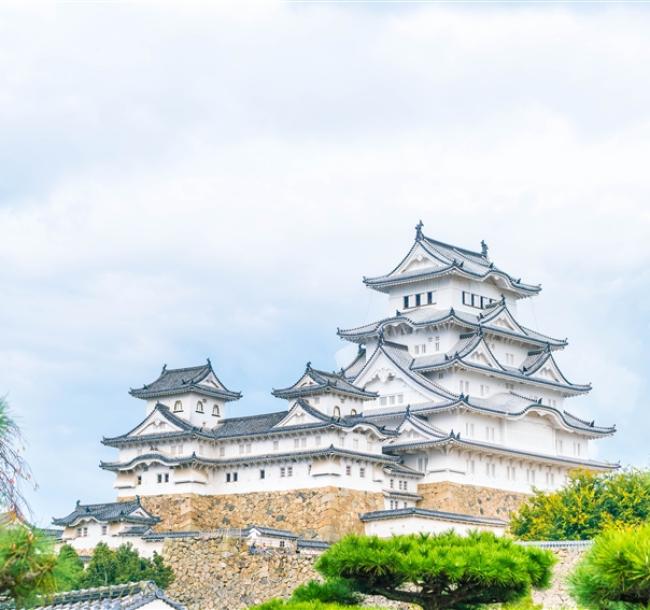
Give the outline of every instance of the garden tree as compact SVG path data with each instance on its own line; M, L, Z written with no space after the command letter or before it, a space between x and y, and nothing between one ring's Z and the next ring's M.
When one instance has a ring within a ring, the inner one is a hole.
M59 559L54 551L52 539L35 529L16 521L0 528L0 598L10 598L18 608L27 605L38 595L46 595L65 588L67 583L75 582L79 570L70 556Z
M100 543L95 548L93 554L84 574L81 582L84 587L92 587L103 586L148 580L154 581L161 588L167 587L173 579L173 572L171 568L165 565L161 557L155 551L152 559L141 557L136 549L129 544L122 545L115 550L110 549L105 543Z
M549 585L554 558L551 553L538 548L522 546L508 539L486 532L473 532L463 537L451 531L436 535L410 535L381 539L377 537L348 536L327 550L318 560L315 568L327 578L342 578L348 580L354 589L362 593L380 595L392 600L417 604L425 610L460 609L487 604L511 602L526 596L532 587L541 588Z
M362 601L361 596L353 590L349 582L339 578L333 578L323 582L312 580L296 588L292 593L291 600L295 602L313 601L317 601L325 603L336 603L348 606L358 604Z
M550 494L538 491L511 516L510 529L514 536L526 540L568 540L591 539L605 528L613 524L626 525L641 524L650 518L650 471L628 470L622 472L602 474L584 471L576 471L570 475L568 483L561 489Z
M59 550L56 563L55 570L56 587L57 591L67 591L79 588L83 577L84 571L83 563L74 548L67 544L63 544Z
M594 539L594 543L569 578L570 593L581 606L598 610L632 608L650 608L650 522L640 526L611 527Z
M11 415L6 401L0 397L0 509L22 518L27 508L26 502L20 490L20 480L31 481L30 469L21 455L21 435L18 427Z

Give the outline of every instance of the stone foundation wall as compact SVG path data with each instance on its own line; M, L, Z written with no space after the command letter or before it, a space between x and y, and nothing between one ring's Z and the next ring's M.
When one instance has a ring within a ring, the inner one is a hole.
M422 500L418 503L418 507L472 515L499 518L507 520L510 513L518 508L523 501L528 498L528 494L518 493L484 487L445 482L418 485L418 493L422 496Z
M185 540L167 540L163 550L163 558L174 569L175 579L165 592L173 599L186 606L188 610L240 610L275 597L287 597L299 585L318 576L312 566L315 560L313 556L292 553L272 552L268 554L250 555L242 541L233 539Z
M312 579L319 578L313 566L318 556L276 550L263 554L250 554L244 542L238 539L208 538L166 540L163 550L163 559L174 569L175 579L166 591L168 595L191 610L243 610L251 605L265 601L273 597L288 597L297 586ZM568 594L566 583L566 577L576 564L586 549L580 548L551 548L558 558L551 587L547 590L533 593L534 603L543 604L545 609L576 608L575 604ZM406 609L405 605L374 597L367 602L380 607Z
M382 494L331 487L316 489L307 489L277 492L264 492L215 496L185 495L145 496L140 499L147 510L160 517L161 521L155 529L162 530L198 530L205 531L228 527L245 527L249 525L256 525L286 529L307 538L319 538L329 541L333 541L348 533L363 533L363 524L357 516L361 513L384 509L384 499Z

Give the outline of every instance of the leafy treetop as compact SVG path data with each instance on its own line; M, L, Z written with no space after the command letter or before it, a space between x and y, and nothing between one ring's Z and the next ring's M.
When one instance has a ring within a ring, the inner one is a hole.
M348 580L354 589L362 593L380 595L392 600L420 605L424 610L463 609L488 604L515 601L527 595L532 587L541 588L549 585L554 558L551 553L537 548L521 546L512 541L487 532L473 532L466 536L449 532L436 535L420 535L396 536L388 539L360 536L348 536L333 546L321 556L316 565L317 570L327 578L342 578Z
M598 610L621 610L625 608L650 608L650 522L638 527L611 527L596 538L592 547L585 555L569 579L570 593L582 607Z
M597 534L610 525L630 525L641 524L650 518L650 471L629 470L611 474L598 474L586 471L576 471L570 475L569 483L561 489L552 493L536 491L535 495L522 505L517 513L511 515L510 526L513 535L524 540L582 540L594 538Z

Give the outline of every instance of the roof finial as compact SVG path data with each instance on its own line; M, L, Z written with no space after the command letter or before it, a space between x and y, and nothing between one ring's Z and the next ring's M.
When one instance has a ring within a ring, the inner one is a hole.
M481 242L481 253L484 258L487 258L488 256L488 247L487 243L483 240Z
M207 359L206 357L207 364L211 370L212 368L211 361L209 357Z
M306 365L305 370L308 371L311 369L311 361L307 361Z
M167 369L167 365L165 362L163 365L161 374L165 373Z
M416 230L416 241L418 241L422 240L423 236L422 229L424 225L423 224L422 220L419 220L419 221L415 228Z

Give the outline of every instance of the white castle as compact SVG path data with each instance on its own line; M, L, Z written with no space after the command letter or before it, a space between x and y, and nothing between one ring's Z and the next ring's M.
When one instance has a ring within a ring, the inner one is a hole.
M490 260L485 242L479 252L449 245L425 236L419 223L414 242L405 257L388 274L364 279L366 287L387 294L387 317L372 323L337 331L341 338L359 345L355 359L338 372L323 371L308 364L294 385L271 392L288 403L286 410L247 417L236 417L236 402L242 395L225 387L210 363L195 367L163 370L156 380L129 393L145 402L145 418L127 433L101 441L119 452L115 461L101 463L101 467L114 473L119 504L78 506L72 514L54 522L66 527L65 538L87 537L89 524L112 534L156 523L146 499L163 497L230 496L265 493L280 496L306 490L364 493L372 509L357 516L365 531L385 535L397 532L466 528L503 529L506 510L498 516L473 509L463 497L509 499L511 506L535 488L552 491L563 485L571 469L606 470L617 465L589 459L589 441L613 434L615 429L578 418L565 410L565 399L591 391L591 385L569 382L553 356L568 343L523 326L516 319L518 300L536 296L541 289L503 271ZM116 519L120 506L132 511ZM283 523L291 528L292 514ZM102 510L112 517L98 518Z

